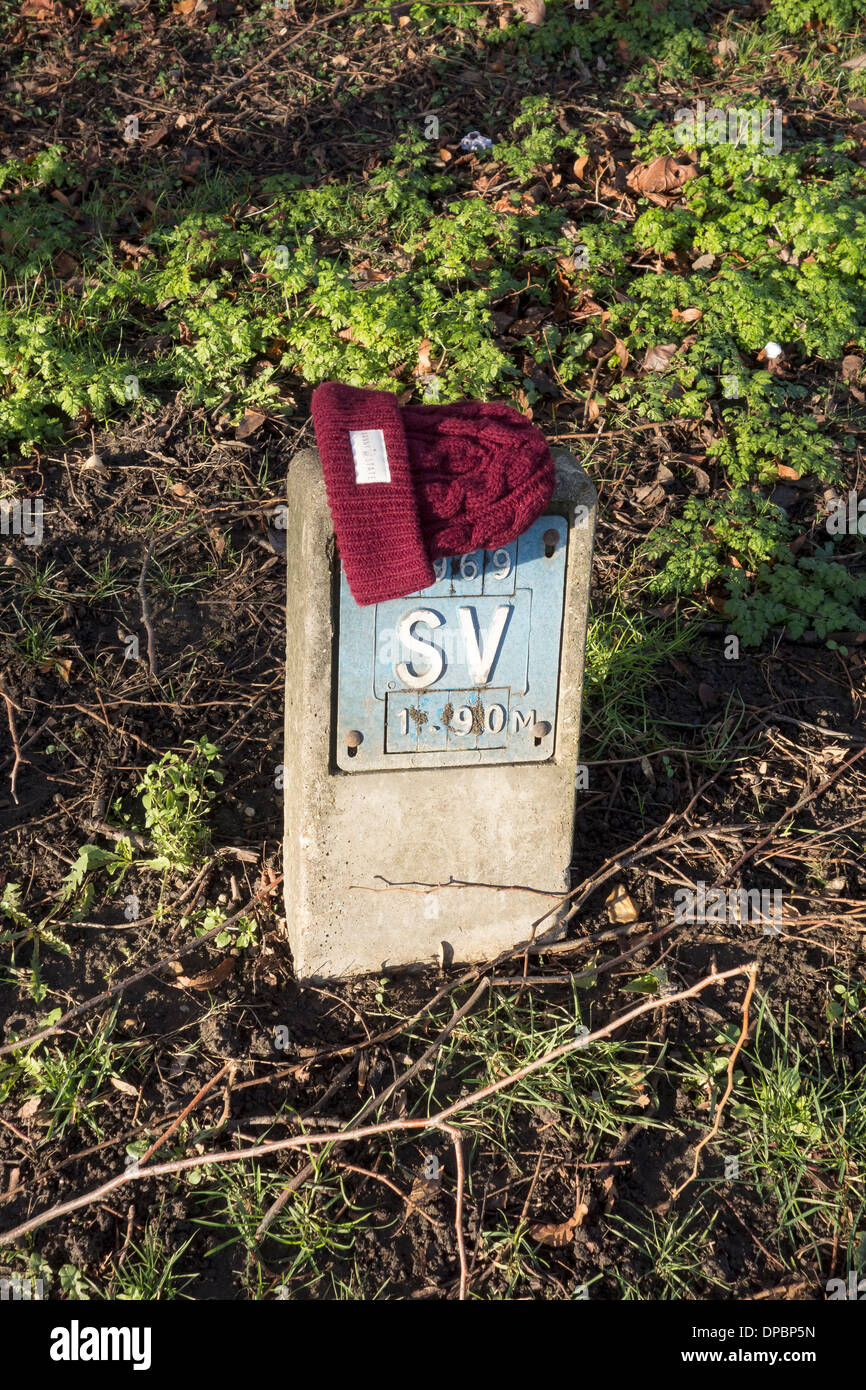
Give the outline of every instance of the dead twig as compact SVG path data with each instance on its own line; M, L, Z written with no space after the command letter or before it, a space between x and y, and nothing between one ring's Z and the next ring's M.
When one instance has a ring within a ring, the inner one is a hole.
M155 536L151 541L145 554L137 586L140 602L142 621L146 631L148 646L148 664L150 677L154 680L158 679L158 667L155 635L150 618L145 585L147 573L156 544L159 537Z
M10 777L10 789L13 801L18 805L17 788L17 776L19 767L30 762L23 757L20 747L14 715L14 710L19 708L14 702L2 683L0 683L0 693L6 705L8 725L14 753L14 759Z
M154 1141L137 1162L139 1168L146 1163L157 1149L161 1147L176 1130L189 1113L196 1107L199 1102L235 1064L229 1059L206 1083L157 1140Z
M745 1042L749 1028L749 1007L756 984L758 963L754 962L749 969L749 980L742 1007L742 1024L741 1031L728 1060L726 1088L717 1105L713 1125L709 1132L702 1138L695 1151L692 1173L674 1190L669 1201L674 1202L685 1189L697 1176L701 1152L718 1133L724 1108L732 1092L734 1083L734 1069L737 1058Z

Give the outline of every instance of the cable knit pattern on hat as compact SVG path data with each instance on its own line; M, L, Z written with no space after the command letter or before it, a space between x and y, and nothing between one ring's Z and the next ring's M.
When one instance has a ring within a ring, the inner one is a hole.
M432 560L506 545L524 532L548 505L554 488L555 468L544 435L515 409L501 403L464 402L453 405L400 406L392 393L350 387L330 382L317 387L312 400L313 419L338 546L352 594L360 605L414 593L433 582ZM350 432L381 430L391 482L358 483Z
M477 549L493 550L517 538L540 516L552 497L556 470L544 435L515 409L500 403L467 402L448 406L407 406L400 411L405 430L421 527L427 552L431 559L468 553Z

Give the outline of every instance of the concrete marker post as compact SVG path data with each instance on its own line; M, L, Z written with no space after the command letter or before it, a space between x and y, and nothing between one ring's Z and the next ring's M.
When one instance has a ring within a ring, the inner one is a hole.
M367 630L376 636L375 609L343 610L344 632L338 632L341 606L346 604L318 453L312 448L294 457L287 488L287 636L284 773L284 890L287 930L299 979L325 979L424 964L479 961L526 941L536 920L569 885L590 578L596 509L596 494L586 473L570 455L556 450L557 484L547 513L567 543L564 565L561 634L550 610L557 605L546 589L524 589L520 576L538 572L538 537L535 570L515 561L515 601L528 615L528 637L514 621L502 641L529 643L532 675L516 720L507 701L514 683L501 698L510 720L503 735L498 713L461 741L457 718L445 705L444 734L436 687L422 695L433 719L414 709L419 751L406 752L400 742L402 729L412 730L404 706L410 697L400 679L389 680L389 695L376 688L377 652L365 648ZM535 690L551 682L556 701L553 720L538 720L530 738L525 727ZM429 599L442 585L401 601L409 618L421 609L455 616L454 599ZM474 618L460 620L468 639L476 622L474 671L488 636ZM565 932L559 915L546 921L538 937L555 941ZM342 727L344 713L362 709L366 730ZM432 646L438 637L416 616L412 633ZM486 602L479 588L462 602L472 613ZM516 670L513 650L501 669ZM474 692L481 712L484 686ZM403 663L409 679L418 667ZM488 683L496 688L496 667Z

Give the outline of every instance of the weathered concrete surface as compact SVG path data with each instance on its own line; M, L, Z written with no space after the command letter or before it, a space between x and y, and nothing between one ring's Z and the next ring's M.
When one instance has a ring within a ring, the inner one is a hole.
M555 754L545 763L348 773L337 772L332 759L332 681L336 681L334 617L336 599L335 548L318 455L309 449L293 459L288 486L284 890L288 933L298 978L329 978L435 962L444 948L446 960L466 962L486 959L529 938L533 924L555 901L538 894L567 892L572 845L585 644L596 497L588 477L570 455L556 452L557 489L549 511L569 518L570 526ZM548 918L536 935L554 940L564 932L556 918ZM440 887L452 879L490 886Z

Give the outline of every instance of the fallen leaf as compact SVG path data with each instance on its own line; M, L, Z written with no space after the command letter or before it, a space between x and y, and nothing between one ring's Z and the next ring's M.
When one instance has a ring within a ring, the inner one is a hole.
M63 251L59 251L54 256L51 263L53 272L58 279L65 280L78 273L80 267L73 257Z
M698 696L701 703L705 708L709 707L717 703L718 699L718 694L716 690L706 682L701 681L698 686Z
M790 480L799 480L801 475L797 470L787 465L779 464L777 467L777 473L779 477Z
M204 990L209 989L225 980L234 970L236 962L234 957L228 956L212 968L195 977L190 977L184 974L178 975L176 982L180 986L197 990Z
M136 1087L116 1076L112 1075L110 1078L111 1085L120 1092L126 1095L138 1097L138 1090Z
M708 473L698 465L693 464L691 467L696 484L696 491L700 494L705 494L709 492L710 488L710 478Z
M182 501L187 501L196 497L193 491L185 482L177 482L171 486L169 490L173 496Z
M28 1119L33 1117L39 1109L42 1101L42 1097L33 1097L23 1103L17 1112L17 1117L21 1119Z
M638 487L634 493L634 500L645 509L657 506L666 499L664 489L655 483Z
M681 311L674 306L671 317L675 320L686 322L694 322L702 318L703 311L695 307L687 308Z
M612 922L629 923L638 920L639 913L623 884L614 886L605 900L605 905L607 909L609 918Z
M99 477L106 478L110 476L109 471L105 465L102 456L96 453L92 453L86 460L82 466L82 471L91 471L96 473Z
M642 363L642 370L662 372L667 370L673 357L678 349L678 345L674 343L656 345L648 348Z
M842 360L841 367L841 371L843 379L850 382L858 379L863 366L863 359L854 355L846 355Z
M716 259L715 253L705 253L698 257L692 264L692 270L710 269L714 267Z
M169 124L163 123L156 127L152 132L142 139L141 143L141 147L145 149L150 149L159 143L169 132L171 128Z
M144 257L152 257L154 254L149 247L132 243L122 238L119 240L119 247L128 255L136 259Z
M61 658L54 661L58 672L65 683L69 683L72 669L72 662L70 658Z
M419 344L417 361L414 371L414 375L425 375L430 374L433 370L430 356L431 340L424 338Z
M644 194L668 194L681 192L684 183L698 175L697 156L690 152L680 156L659 156L647 165L638 164L628 174L627 183L634 191Z
M854 70L866 68L866 52L843 62L841 65L844 69Z
M245 412L244 417L237 427L235 433L235 438L241 440L247 438L259 430L265 422L266 417L261 412L248 408Z
M573 168L573 172L576 179L582 179L589 157L588 153L580 156L574 161Z
M584 1218L589 1212L589 1207L583 1200L579 1187L574 1211L571 1217L563 1222L538 1223L531 1226L528 1233L531 1239L542 1244L557 1248L561 1248L570 1242L574 1232L582 1223Z
M180 171L182 180L189 183L195 182L203 167L203 157L197 150L191 150L187 154Z
M546 7L545 0L518 0L515 9L528 25L535 27L543 23L546 15Z

